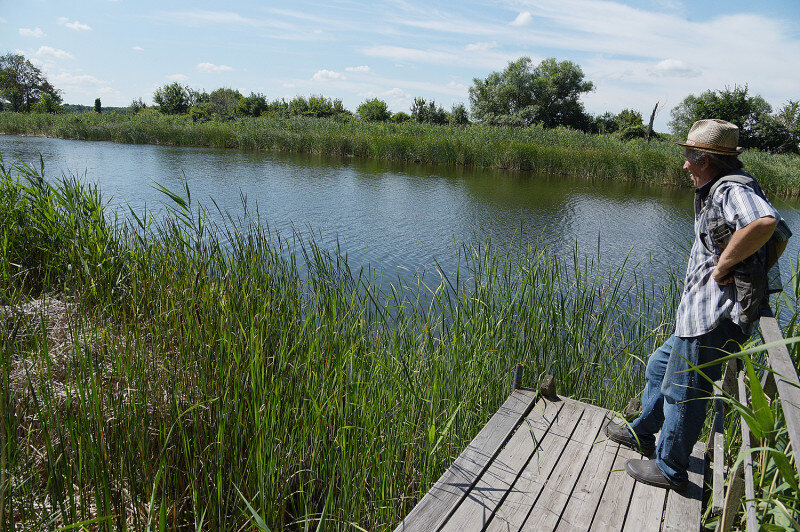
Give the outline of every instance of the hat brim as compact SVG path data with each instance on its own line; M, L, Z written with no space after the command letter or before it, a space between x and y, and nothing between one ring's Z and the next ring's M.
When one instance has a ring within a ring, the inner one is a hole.
M717 148L711 147L692 145L684 143L676 142L677 145L697 151L715 154L720 155L739 155L744 151L744 147L738 147L733 150L725 148Z

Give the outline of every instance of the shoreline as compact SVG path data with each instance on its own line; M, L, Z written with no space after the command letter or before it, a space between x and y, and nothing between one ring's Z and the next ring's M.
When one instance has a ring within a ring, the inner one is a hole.
M366 122L354 119L344 121L300 117L282 118L274 117L242 118L227 122L214 121L196 122L184 115L164 115L148 108L135 115L100 115L93 113L52 115L0 112L0 134L162 146L219 148L284 153L304 153L354 159L370 159L409 164L532 172L623 182L642 182L659 186L688 188L681 152L670 140L641 140L622 141L613 135L588 134L564 128L548 129L534 127L513 129L480 125L458 126L439 126L409 122L402 123ZM746 169L755 176L764 190L773 195L791 198L800 196L800 156L772 154L750 150L741 155Z

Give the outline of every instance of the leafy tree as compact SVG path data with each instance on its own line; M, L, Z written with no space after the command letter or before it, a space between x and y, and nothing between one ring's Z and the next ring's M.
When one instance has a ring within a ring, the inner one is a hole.
M220 88L208 94L207 100L210 105L210 110L212 117L218 120L233 120L236 116L237 106L239 101L243 99L243 95L237 90L229 88Z
M357 109L357 114L361 119L371 121L386 121L391 118L391 114L386 103L378 98L374 98L364 101Z
M614 117L618 130L619 137L623 140L629 140L637 138L645 138L647 134L647 130L643 123L642 117L641 113L631 109L625 109Z
M785 151L797 153L800 148L800 102L796 101L790 100L774 117L781 126L786 130L790 137L790 146Z
M269 106L267 113L273 116L286 118L290 116L289 103L285 101L285 98L280 100L274 100Z
M154 94L153 98L154 102L158 105L162 113L169 114L182 114L187 113L192 104L197 103L198 98L197 93L184 86L177 82L158 88Z
M719 91L707 91L698 96L690 95L671 111L672 120L669 125L673 133L680 138L684 138L695 121L702 119L716 118L726 120L738 126L740 131L739 138L740 145L744 147L759 147L756 138L755 129L764 116L768 116L772 110L770 105L759 95L753 96L748 96L748 87L745 85Z
M408 113L402 112L398 112L394 114L393 114L391 118L391 121L395 123L401 123L406 122L410 120L412 120L412 118Z
M137 99L133 99L129 107L130 114L136 114L143 109L147 108L146 104L143 101L141 97Z
M764 115L759 118L758 122L752 129L750 138L752 145L760 149L774 153L797 153L799 140L797 133L793 133L791 129L781 122L779 115L774 116Z
M320 95L313 95L308 98L309 108L307 115L318 118L324 118L332 116L334 113L332 101Z
M644 126L641 113L630 109L625 109L616 115L615 119L620 129L624 129L632 127Z
M53 108L61 103L60 93L47 80L39 68L35 66L21 54L9 53L0 57L0 99L4 104L4 108L8 107L14 112L29 112L34 104L38 102L45 94L49 96L47 106Z
M437 107L435 101L426 102L426 100L422 98L415 98L411 108L411 116L417 121L421 123L428 123L442 125L447 123L447 114L444 109L440 106Z
M193 122L206 122L211 120L215 115L213 103L207 101L202 101L195 104L190 108L188 113Z
M265 113L269 107L266 97L262 94L258 93L251 93L250 95L239 100L236 107L237 113L241 116L247 116L258 117Z
M309 107L308 102L305 98L301 96L297 96L289 102L288 106L289 116L305 116L309 111Z
M593 83L584 80L583 71L578 65L569 61L558 61L554 58L546 59L533 69L531 58L523 57L509 63L504 72L493 72L484 80L475 78L469 91L472 114L477 120L504 125L527 125L539 123L546 127L555 127L561 125L582 129L588 129L592 121L586 114L579 98L582 93L593 90Z
M458 103L460 104L453 105L450 112L447 117L449 125L468 125L470 122L468 113L464 104Z
M101 100L100 98L96 98L94 104L94 109L96 113L100 114L102 113L102 109Z
M341 99L333 99L333 105L334 115L337 116L345 115L348 116L352 116L352 112L345 108Z
M626 127L618 132L619 135L622 140L630 140L638 138L645 138L647 133L647 129L644 125L640 124Z
M620 128L615 114L607 112L593 118L592 131L601 134L614 133Z
M786 128L795 133L800 133L800 101L796 101L790 100L774 117Z
M61 104L60 99L55 97L48 93L44 93L39 98L37 102L32 105L31 112L42 113L59 114L64 112Z
M344 107L340 99L331 100L320 95L312 95L307 99L299 95L288 103L288 113L293 116L305 116L317 118L327 118L345 114L343 115L351 114ZM273 105L277 112L281 108L277 100Z

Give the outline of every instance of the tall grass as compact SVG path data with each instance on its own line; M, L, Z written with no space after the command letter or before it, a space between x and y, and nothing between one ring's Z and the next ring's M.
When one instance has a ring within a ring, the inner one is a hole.
M97 190L70 177L44 181L41 168L21 165L1 166L0 191L2 338L2 478L0 484L1 527L35 529L80 525L102 529L305 529L312 527L373 530L395 527L508 396L512 367L525 363L529 385L548 372L557 378L560 393L618 410L642 382L642 356L667 337L679 293L677 276L656 284L645 268L621 268L606 273L576 249L571 259L558 258L542 246L505 256L484 245L462 245L458 269L433 281L383 284L368 270L352 268L338 252L324 249L300 235L275 235L243 206L244 215L212 225L187 191L164 191L170 209L162 219L132 212L125 223L110 217Z
M674 282L666 293L654 293L651 280L623 278L623 269L603 275L589 259L562 260L537 247L517 256L498 256L490 247L463 246L459 270L432 283L382 285L370 272L352 270L344 258L298 236L278 237L249 215L211 226L184 194L171 193L171 214L157 221L140 212L129 225L111 222L96 191L69 177L48 185L35 167L4 168L2 187L3 231L3 378L8 384L1 423L7 438L6 524L30 529L85 522L101 528L180 528L237 529L259 516L270 529L301 528L324 521L330 527L391 528L403 517L507 397L511 369L518 361L526 364L530 384L545 372L555 374L563 393L620 408L624 390L639 385L640 364L633 355L646 352L670 331L663 328L677 293ZM31 298L56 291L68 310L62 315L31 310Z
M133 115L100 115L96 113L56 115L0 113L0 132L11 134L40 135L79 140L104 140L124 143L211 147L310 153L346 157L376 158L395 161L496 168L576 175L591 178L636 181L675 186L689 186L680 151L672 142L635 140L624 142L612 135L594 135L564 128L506 128L472 125L467 127L430 125L408 122L400 124L306 118L302 117L285 118L267 117L240 119L228 122L193 122L186 116L167 116L152 109ZM800 157L789 155L778 156L757 152L748 152L742 157L747 166L753 170L766 190L781 195L800 195Z

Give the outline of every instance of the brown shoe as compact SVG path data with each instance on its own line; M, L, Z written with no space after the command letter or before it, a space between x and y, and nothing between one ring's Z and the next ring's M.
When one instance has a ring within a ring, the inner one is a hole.
M685 489L688 484L688 480L678 484L671 482L662 472L654 460L647 460L631 459L626 462L625 469L629 476L642 483L662 488L680 491Z
M655 450L655 446L651 444L640 445L640 442L631 435L626 425L622 425L612 422L610 422L606 427L606 434L610 440L630 448L639 452L645 456L651 456Z

